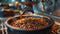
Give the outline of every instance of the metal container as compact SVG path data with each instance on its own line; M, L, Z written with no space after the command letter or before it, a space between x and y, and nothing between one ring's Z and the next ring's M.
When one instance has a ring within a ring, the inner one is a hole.
M29 31L31 30L23 30L12 26L7 23L12 23L14 21L19 19L20 17L21 16L17 16L15 17L9 18L5 23L6 27L7 25L8 30L10 33L11 34L50 34L52 26L53 26L54 22L54 20L49 17L41 16L23 16L23 18L29 17L28 18L30 17L35 18L45 18L48 22L49 20L49 25L48 26L43 28L44 29L34 30Z

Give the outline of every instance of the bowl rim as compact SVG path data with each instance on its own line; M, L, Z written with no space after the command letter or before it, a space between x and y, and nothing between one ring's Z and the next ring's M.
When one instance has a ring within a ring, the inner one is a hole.
M20 16L19 14L18 16L12 17L7 19L5 23L6 26L13 29L25 31L37 31L35 30L24 30L17 27L14 27L8 24L8 22L9 20ZM54 20L52 21L51 19L52 23L51 25L50 23L50 25L43 28L42 29L38 29L38 30L42 30L47 28L51 26L53 26L54 22ZM45 17L43 16L38 16L41 17ZM48 17L50 18L49 15Z

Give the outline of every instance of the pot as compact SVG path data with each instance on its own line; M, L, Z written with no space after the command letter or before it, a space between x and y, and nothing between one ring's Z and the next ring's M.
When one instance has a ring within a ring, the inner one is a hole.
M42 16L36 15L38 16L34 15L36 16L23 16L23 18L27 18L25 17L30 18L28 17L37 18L45 18L48 22L49 20L49 25L48 26L38 30L26 30L20 29L16 27L11 26L10 23L11 23L16 20L20 19L20 16L16 16L8 19L7 20L5 23L6 27L7 26L9 34L50 34L52 26L53 26L54 22L53 18L52 20L51 17L46 16Z

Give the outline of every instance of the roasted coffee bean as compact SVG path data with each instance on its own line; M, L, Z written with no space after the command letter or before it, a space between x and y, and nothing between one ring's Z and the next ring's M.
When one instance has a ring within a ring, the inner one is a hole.
M47 21L43 18L26 18L22 20L20 20L20 19L16 21L11 23L12 26L17 27L28 30L36 30L41 29L49 25L48 21Z

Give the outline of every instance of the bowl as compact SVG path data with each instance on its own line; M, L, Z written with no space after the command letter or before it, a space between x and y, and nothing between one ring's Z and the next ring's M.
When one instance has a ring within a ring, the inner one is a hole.
M7 20L5 23L6 27L7 25L8 30L10 33L11 34L50 34L53 24L54 26L54 21L51 17L47 16L22 16L22 18L31 18L29 17L36 18L45 18L47 22L48 20L49 24L49 25L45 27L41 28L43 29L33 30L25 30L15 27L11 26L10 23L12 23L12 22L17 20L20 19L20 16L16 16L8 19Z

